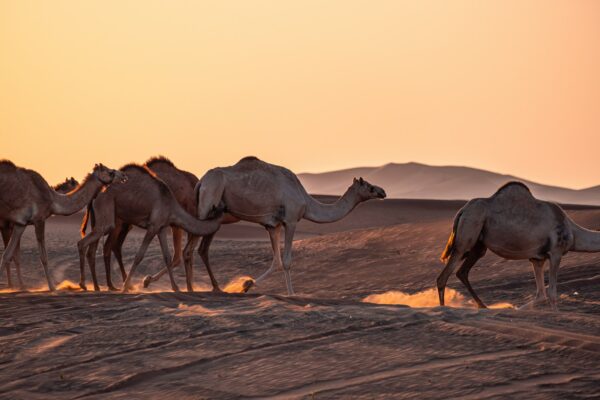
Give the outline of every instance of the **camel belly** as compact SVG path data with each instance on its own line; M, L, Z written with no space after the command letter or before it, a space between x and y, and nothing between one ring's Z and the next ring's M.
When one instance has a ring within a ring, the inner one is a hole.
M486 247L494 253L504 258L509 259L517 260L521 259L540 258L540 256L545 256L547 243L547 239L541 241L537 240L533 240L529 237L517 237L503 238L491 236L486 236L483 241Z

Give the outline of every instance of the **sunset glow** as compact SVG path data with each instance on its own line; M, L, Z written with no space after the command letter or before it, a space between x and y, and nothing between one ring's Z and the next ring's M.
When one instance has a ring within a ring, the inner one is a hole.
M167 155L181 167L200 175L213 166L231 164L249 153L299 172L314 172L356 166L413 161L438 165L467 165L515 175L545 183L574 187L600 185L600 2L588 1L512 1L327 1L282 2L278 1L173 2L161 1L0 1L0 157L41 172L51 184L71 175L79 179L98 161L115 168L129 161L142 162L156 153Z

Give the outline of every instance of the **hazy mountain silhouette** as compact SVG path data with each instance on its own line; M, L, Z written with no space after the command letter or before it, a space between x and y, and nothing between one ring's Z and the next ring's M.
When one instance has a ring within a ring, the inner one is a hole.
M397 198L446 199L470 199L476 197L487 197L494 193L500 186L509 181L514 180L522 181L528 185L535 196L541 199L554 201L562 203L600 205L600 185L585 189L577 190L540 184L524 179L510 175L505 175L475 168L451 166L432 166L413 162L402 164L391 163L378 167L361 167L321 173L303 173L298 175L303 184L309 193L338 195L343 193L351 183L352 178L361 176L373 184L381 186L386 190L388 197Z

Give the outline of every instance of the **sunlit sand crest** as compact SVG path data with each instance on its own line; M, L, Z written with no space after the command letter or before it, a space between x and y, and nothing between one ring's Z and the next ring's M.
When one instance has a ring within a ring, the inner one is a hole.
M404 305L412 307L434 307L439 306L439 301L437 288L433 288L412 294L405 293L400 291L390 291L380 294L375 294L364 297L363 302L379 304L400 305ZM468 301L465 296L455 290L450 288L446 288L445 297L446 305L450 307L465 308L471 308L475 307L472 301ZM503 302L490 305L489 308L515 308L512 304Z

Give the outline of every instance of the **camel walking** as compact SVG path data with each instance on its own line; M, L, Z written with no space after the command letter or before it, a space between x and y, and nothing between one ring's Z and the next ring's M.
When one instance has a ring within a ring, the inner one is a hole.
M265 227L269 235L273 253L273 259L270 268L254 281L247 281L244 286L245 291L268 276L276 266L282 267L289 296L294 294L290 271L292 259L292 243L297 223L303 218L318 223L327 223L340 220L354 209L359 203L372 199L382 199L386 197L385 191L381 188L370 184L361 178L355 179L346 192L333 204L322 204L308 194L294 173L285 168L264 162L255 157L245 157L233 166L212 169L205 174L197 186L198 206L197 216L201 219L209 217L213 210L225 207L229 223L241 220L257 223ZM192 254L199 237L194 237L188 243L184 251L188 291L193 291ZM212 272L208 260L208 251L215 233L204 236L198 250L205 264L215 291L220 290ZM284 244L283 259L280 250L280 235L284 228Z
M171 160L162 156L150 158L144 165L170 188L177 201L187 213L195 217L197 212L194 189L198 179L195 175L187 171L182 170L176 167ZM112 290L116 290L112 284L111 275L111 252L115 255L120 269L123 281L127 278L122 257L122 250L123 244L132 226L117 219L115 223L115 227L108 235L103 248L103 254L108 287ZM182 240L184 231L180 227L172 226L173 247L174 253L173 259L171 263L171 268L173 269L182 264L183 257L182 255L183 251ZM147 287L151 281L157 280L168 271L165 267L154 276L147 276L144 280L144 286Z
M73 177L69 178L66 178L64 182L56 185L52 189L59 193L65 194L75 189L80 184ZM24 290L25 286L22 279L20 264L20 239L16 246L16 248L13 257L11 261L15 264L18 281L20 290ZM0 221L0 231L4 244L6 250L11 237L12 236L13 224L6 221ZM6 266L7 282L9 288L13 288L13 284L11 278L11 273L10 268L11 262L8 262Z
M52 291L56 289L48 271L45 241L45 221L52 215L70 215L82 209L104 186L116 181L122 181L127 178L121 173L97 163L93 170L76 189L66 194L61 194L52 189L40 174L35 171L15 166L11 161L0 161L0 221L12 227L12 231L0 264L0 273L13 260L26 225L34 225L41 263L47 280L49 289Z
M95 198L82 224L84 231L88 216L92 218L92 231L81 239L78 243L80 262L80 287L86 291L85 278L85 259L86 255L90 267L95 290L100 290L95 271L95 255L100 238L114 230L117 219L124 224L133 225L146 229L146 233L123 285L123 292L127 292L130 288L132 278L137 267L141 262L150 243L154 236L158 235L164 261L170 277L173 290L179 291L172 273L170 252L167 242L167 235L169 227L174 226L181 228L190 233L201 236L211 234L219 228L221 218L217 218L207 221L200 221L185 211L183 207L178 203L169 187L145 166L130 164L121 168L122 172L127 174L128 180L126 184L110 187ZM114 289L110 283L109 288Z
M504 258L514 260L529 259L532 265L537 287L536 298L525 306L533 307L548 300L552 309L557 310L557 277L561 259L568 251L583 252L600 252L600 233L588 230L578 225L556 204L534 198L527 186L519 182L509 182L488 198L480 198L469 201L456 215L452 232L440 259L447 264L437 279L437 283L440 305L444 306L444 294L447 280L458 264L463 262L456 274L481 309L486 307L474 291L468 279L469 272L475 263L485 255L487 249ZM544 279L544 262L549 261L549 283L547 294Z
M172 191L180 205L192 216L197 217L196 193L195 189L199 180L195 175L187 171L178 169L171 161L164 157L160 156L151 158L145 163L146 167L156 174L162 180L163 180ZM174 248L174 258L170 268L174 269L181 264L183 252L181 244L183 232L180 228L172 227ZM113 251L122 269L121 251L122 245L127 233L126 228L120 228L117 226L114 232L114 244L109 244ZM148 275L144 278L143 283L144 287L149 287L150 284L158 280L167 272L167 268L163 268L154 275ZM240 221L228 214L224 214L220 224L227 224ZM208 267L209 275L216 291L220 291L210 268ZM201 253L202 259L205 265L209 265L207 253ZM105 249L105 265L107 262L107 253ZM188 241L192 239L188 233ZM110 254L108 257L108 263L110 263ZM213 235L206 236L212 238Z

